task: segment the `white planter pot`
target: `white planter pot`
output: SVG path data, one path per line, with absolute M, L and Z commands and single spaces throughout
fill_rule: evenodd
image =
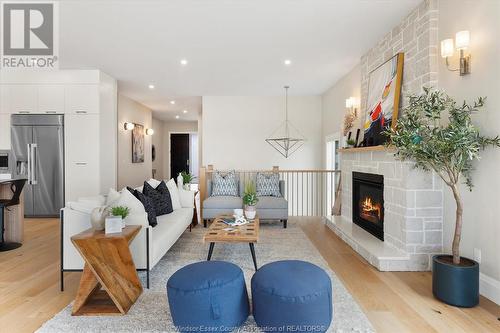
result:
M 251 220 L 255 218 L 256 214 L 256 207 L 254 206 L 245 206 L 244 210 L 245 216 L 246 218 Z

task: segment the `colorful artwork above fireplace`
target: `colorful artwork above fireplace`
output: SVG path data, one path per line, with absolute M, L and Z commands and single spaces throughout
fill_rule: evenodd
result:
M 370 146 L 381 145 L 387 141 L 387 137 L 382 132 L 395 125 L 398 115 L 401 87 L 403 71 L 404 53 L 399 53 L 369 73 L 367 105 L 364 126 L 364 146 Z

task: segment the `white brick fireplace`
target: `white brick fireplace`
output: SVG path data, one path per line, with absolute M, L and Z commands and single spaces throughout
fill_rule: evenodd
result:
M 394 152 L 379 148 L 373 151 L 368 148 L 343 150 L 341 157 L 342 191 L 342 212 L 341 216 L 329 219 L 327 224 L 355 250 L 381 271 L 424 271 L 430 269 L 432 255 L 442 253 L 443 241 L 442 237 L 443 215 L 443 181 L 435 174 L 414 169 L 412 162 L 402 162 L 394 159 Z M 352 171 L 382 175 L 384 179 L 384 242 L 378 239 L 356 225 L 352 221 Z
M 430 270 L 431 255 L 442 252 L 443 212 L 443 183 L 437 175 L 414 170 L 411 162 L 402 162 L 394 159 L 393 152 L 382 147 L 369 147 L 341 151 L 342 193 L 342 215 L 328 219 L 328 225 L 352 247 L 378 269 L 384 271 L 415 271 Z M 436 0 L 425 0 L 377 43 L 361 57 L 360 110 L 366 110 L 369 74 L 375 68 L 399 52 L 405 53 L 401 97 L 401 106 L 406 106 L 409 94 L 418 94 L 424 86 L 432 87 L 437 86 L 438 58 L 438 9 Z M 352 222 L 352 171 L 384 175 L 384 242 L 378 239 Z

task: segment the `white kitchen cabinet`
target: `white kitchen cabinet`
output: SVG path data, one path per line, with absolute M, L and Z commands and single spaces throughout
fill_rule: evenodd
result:
M 93 196 L 100 192 L 100 153 L 99 148 L 100 144 L 99 139 L 99 115 L 93 114 L 65 114 L 65 182 L 66 186 L 65 191 L 65 201 L 71 201 L 86 196 Z
M 65 89 L 64 85 L 40 85 L 38 88 L 38 113 L 45 114 L 60 114 L 64 113 L 65 107 Z
M 10 113 L 37 113 L 38 99 L 38 85 L 9 85 L 10 105 Z
M 0 114 L 0 149 L 5 150 L 10 150 L 11 148 L 11 141 L 10 120 L 10 114 Z
M 11 114 L 16 113 L 41 114 L 64 113 L 65 121 L 65 201 L 71 201 L 83 196 L 92 196 L 106 191 L 111 187 L 116 187 L 117 169 L 117 87 L 116 80 L 104 73 L 97 70 L 63 70 L 59 71 L 37 71 L 7 72 L 0 74 L 0 149 L 11 149 L 10 124 Z
M 81 114 L 99 114 L 99 85 L 69 85 L 64 89 L 66 90 L 65 97 L 65 105 L 66 113 Z

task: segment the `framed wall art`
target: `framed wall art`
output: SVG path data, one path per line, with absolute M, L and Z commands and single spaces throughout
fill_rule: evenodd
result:
M 387 136 L 382 133 L 395 125 L 398 117 L 403 72 L 404 54 L 400 52 L 394 56 L 369 73 L 367 105 L 364 121 L 364 146 L 370 146 L 383 145 L 387 140 Z
M 132 163 L 142 163 L 144 162 L 145 144 L 144 133 L 144 129 L 143 125 L 141 125 L 135 124 L 135 125 L 132 131 Z

